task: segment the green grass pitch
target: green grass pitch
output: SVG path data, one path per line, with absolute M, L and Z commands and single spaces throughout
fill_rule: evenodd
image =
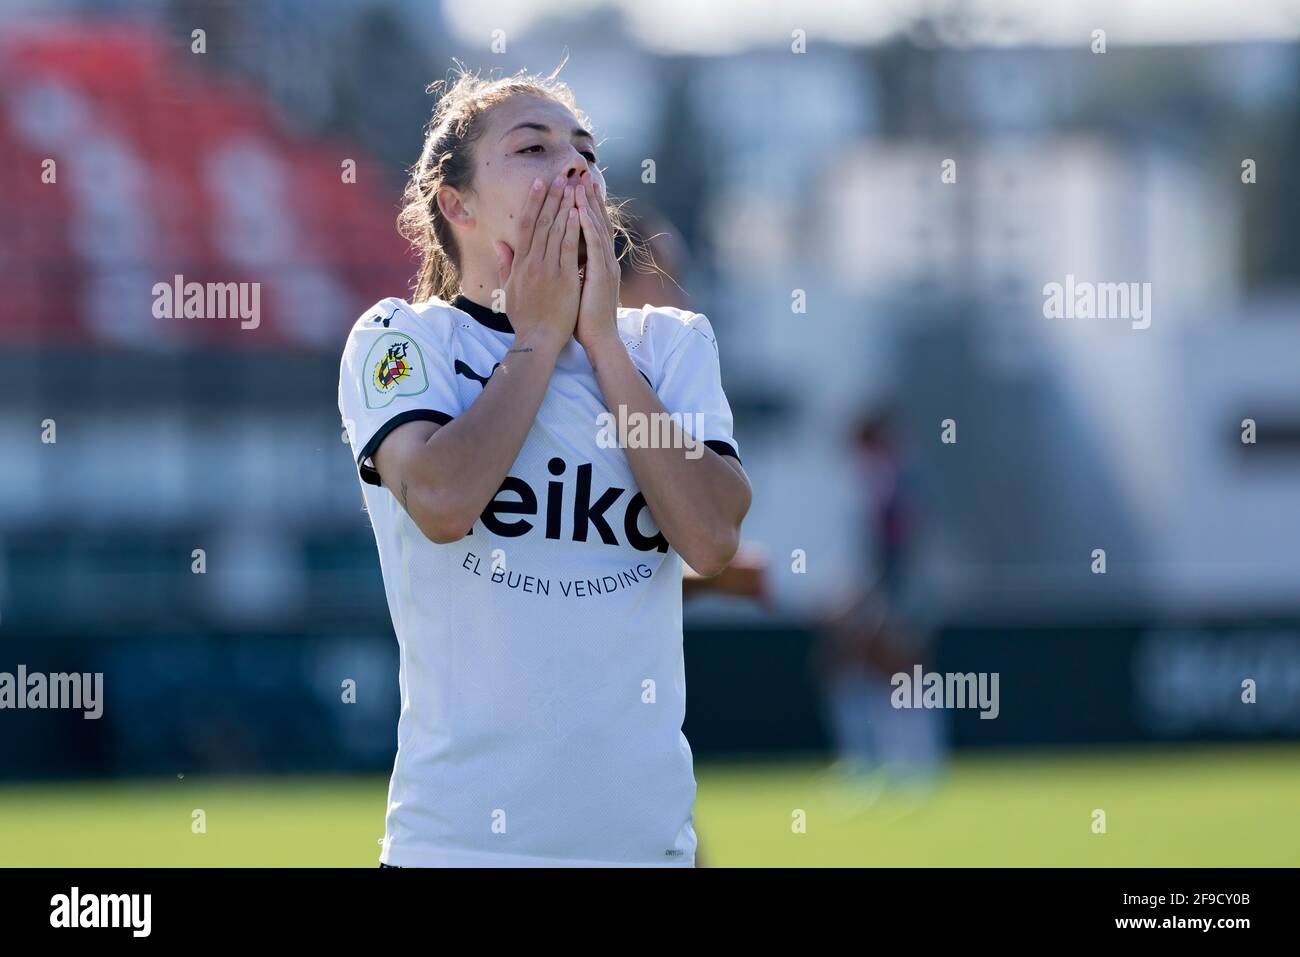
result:
M 1300 746 L 1275 746 L 958 756 L 930 793 L 887 790 L 877 797 L 864 785 L 849 785 L 818 762 L 700 763 L 696 822 L 705 866 L 1300 866 Z M 234 779 L 189 776 L 116 783 L 68 783 L 0 786 L 0 866 L 376 866 L 387 784 L 382 777 L 267 777 Z M 192 834 L 190 816 L 196 807 L 206 813 L 207 833 Z M 1106 814 L 1106 834 L 1093 833 L 1093 810 Z M 792 825 L 801 810 L 807 829 L 798 834 Z

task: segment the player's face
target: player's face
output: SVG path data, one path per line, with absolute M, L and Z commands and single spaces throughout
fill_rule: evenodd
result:
M 544 97 L 516 95 L 492 108 L 475 147 L 477 167 L 470 206 L 473 212 L 475 241 L 490 251 L 493 241 L 502 240 L 513 247 L 518 217 L 536 177 L 548 187 L 558 175 L 576 183 L 583 171 L 589 169 L 595 182 L 603 189 L 604 180 L 597 166 L 597 155 L 592 137 L 566 106 Z M 585 250 L 580 244 L 579 259 L 585 262 Z

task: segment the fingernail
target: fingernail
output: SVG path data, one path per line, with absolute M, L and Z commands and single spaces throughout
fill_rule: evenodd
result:
M 541 190 L 544 184 L 542 179 L 539 177 L 533 181 L 532 188 L 534 192 Z

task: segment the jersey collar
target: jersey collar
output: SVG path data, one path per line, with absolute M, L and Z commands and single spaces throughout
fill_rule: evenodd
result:
M 473 301 L 461 293 L 452 301 L 451 305 L 469 315 L 481 324 L 498 332 L 513 333 L 513 329 L 505 312 L 496 312 L 489 308 Z

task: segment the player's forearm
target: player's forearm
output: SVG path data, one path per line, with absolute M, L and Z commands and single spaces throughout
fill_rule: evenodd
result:
M 483 391 L 465 412 L 427 438 L 424 451 L 413 467 L 412 491 L 429 526 L 440 530 L 437 539 L 451 541 L 466 534 L 496 493 L 516 459 L 532 425 L 549 384 L 562 343 L 543 336 L 519 337 L 488 381 Z
M 724 569 L 738 549 L 741 523 L 750 505 L 752 491 L 742 472 L 683 432 L 679 425 L 672 423 L 670 447 L 628 448 L 625 434 L 618 436 L 639 487 L 661 532 L 688 565 L 708 577 Z M 618 337 L 611 337 L 587 350 L 606 404 L 620 425 L 634 416 L 663 416 L 667 410 L 639 373 Z M 618 414 L 621 406 L 627 415 Z

